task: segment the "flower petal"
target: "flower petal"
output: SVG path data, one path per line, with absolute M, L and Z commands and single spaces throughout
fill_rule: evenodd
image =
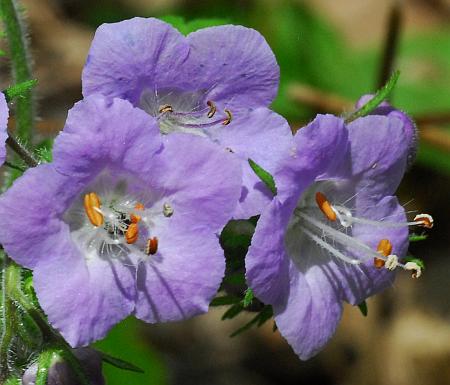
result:
M 33 274 L 35 290 L 40 304 L 45 311 L 52 326 L 59 330 L 72 347 L 84 346 L 105 336 L 108 330 L 131 313 L 134 308 L 136 294 L 135 283 L 135 269 L 117 260 L 111 259 L 102 259 L 97 257 L 85 258 L 73 243 L 67 226 L 64 226 L 54 240 L 53 253 L 58 255 L 58 259 L 41 259 L 34 268 Z
M 218 289 L 224 274 L 225 262 L 223 251 L 219 245 L 217 237 L 209 231 L 201 228 L 188 232 L 184 224 L 174 223 L 166 231 L 159 234 L 158 253 L 140 264 L 138 272 L 138 297 L 136 305 L 136 317 L 149 322 L 157 322 L 181 320 L 206 312 L 210 302 L 215 295 Z
M 106 164 L 112 167 L 116 165 L 133 173 L 138 173 L 147 166 L 152 153 L 160 150 L 162 144 L 156 120 L 141 110 L 132 106 L 128 101 L 117 99 L 108 102 L 103 96 L 97 94 L 88 97 L 82 101 L 78 102 L 69 112 L 67 121 L 63 131 L 56 138 L 53 151 L 55 167 L 62 173 L 69 175 L 89 176 L 104 168 Z
M 410 145 L 406 133 L 404 121 L 401 120 L 394 116 L 382 116 L 370 115 L 356 120 L 348 125 L 349 138 L 351 145 L 351 152 L 352 172 L 355 179 L 359 179 L 358 185 L 368 191 L 373 197 L 377 196 L 380 198 L 386 195 L 392 195 L 397 188 L 404 174 Z
M 211 135 L 211 139 L 231 151 L 242 160 L 243 178 L 244 186 L 234 219 L 243 219 L 260 214 L 271 200 L 273 195 L 251 168 L 248 163 L 248 159 L 251 159 L 268 172 L 273 174 L 280 161 L 286 157 L 294 146 L 294 142 L 291 130 L 285 119 L 279 115 L 266 108 L 258 108 L 232 121 L 230 125 L 225 128 L 221 128 Z
M 183 68 L 186 79 L 190 79 L 191 84 L 195 84 L 197 89 L 208 89 L 208 98 L 217 102 L 227 102 L 228 106 L 232 105 L 249 107 L 266 106 L 271 103 L 277 93 L 279 78 L 279 69 L 274 54 L 261 34 L 253 29 L 231 25 L 226 25 L 202 29 L 188 35 L 187 39 L 191 48 L 188 60 Z
M 9 114 L 8 108 L 5 96 L 4 94 L 0 92 L 0 165 L 2 165 L 6 158 L 6 151 L 5 142 L 8 136 L 7 131 L 7 126 Z
M 230 153 L 204 138 L 187 134 L 172 134 L 164 137 L 164 149 L 152 160 L 151 167 L 142 173 L 142 178 L 147 180 L 149 186 L 154 186 L 164 193 L 167 200 L 171 202 L 175 210 L 174 216 L 182 217 L 187 227 L 205 225 L 210 227 L 211 232 L 220 231 L 231 217 L 239 197 L 242 180 L 240 165 L 237 159 Z
M 153 18 L 135 18 L 117 23 L 103 24 L 98 28 L 91 46 L 82 77 L 83 93 L 85 97 L 94 93 L 101 93 L 108 97 L 119 97 L 129 100 L 136 106 L 143 90 L 168 87 L 177 87 L 176 78 L 180 71 L 179 67 L 187 58 L 189 51 L 189 47 L 184 36 L 168 24 Z
M 60 218 L 75 195 L 81 190 L 82 186 L 79 181 L 60 174 L 49 164 L 42 164 L 35 168 L 27 170 L 22 177 L 16 180 L 11 188 L 6 191 L 0 198 L 0 214 L 2 218 L 2 226 L 0 226 L 0 242 L 11 257 L 18 263 L 28 268 L 34 268 L 43 256 L 52 260 L 55 255 L 53 245 L 58 238 L 63 225 Z
M 295 265 L 291 262 L 289 272 L 290 288 L 286 304 L 274 304 L 275 321 L 280 332 L 287 340 L 298 356 L 303 360 L 307 360 L 319 352 L 329 340 L 335 331 L 342 314 L 342 305 L 339 295 L 340 290 L 326 266 L 316 265 L 308 266 L 306 257 L 305 260 L 306 264 L 304 268 Z
M 245 260 L 246 266 L 246 279 L 248 284 L 254 291 L 256 296 L 264 302 L 271 304 L 281 301 L 285 298 L 288 292 L 288 257 L 285 250 L 284 237 L 285 232 L 293 207 L 286 207 L 275 197 L 267 209 L 261 216 L 259 220 L 247 255 Z

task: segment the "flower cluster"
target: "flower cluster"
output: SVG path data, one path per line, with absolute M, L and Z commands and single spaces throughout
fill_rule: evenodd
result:
M 402 262 L 408 248 L 408 226 L 432 227 L 432 217 L 422 214 L 409 223 L 394 194 L 408 164 L 415 155 L 416 131 L 410 118 L 385 103 L 369 115 L 347 125 L 342 118 L 322 114 L 293 136 L 286 120 L 268 108 L 277 93 L 279 70 L 274 56 L 262 35 L 251 29 L 230 25 L 203 29 L 184 36 L 163 21 L 137 18 L 98 28 L 82 75 L 84 99 L 70 109 L 65 127 L 55 140 L 52 161 L 28 170 L 0 197 L 0 242 L 13 260 L 32 271 L 36 295 L 50 322 L 73 347 L 84 346 L 104 336 L 113 325 L 130 315 L 151 323 L 185 319 L 206 312 L 221 283 L 226 265 L 219 241 L 220 232 L 229 220 L 261 215 L 246 260 L 247 282 L 259 299 L 273 306 L 277 327 L 303 360 L 310 357 L 323 347 L 333 333 L 342 314 L 343 300 L 355 305 L 393 283 L 395 269 L 402 268 L 419 277 L 422 269 L 414 262 Z M 276 197 L 249 165 L 249 159 L 273 175 L 277 186 Z M 0 99 L 0 128 L 6 127 L 7 111 L 3 95 Z

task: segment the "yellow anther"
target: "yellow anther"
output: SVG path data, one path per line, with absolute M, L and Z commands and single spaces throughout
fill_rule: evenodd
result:
M 387 258 L 392 252 L 392 246 L 391 242 L 387 239 L 381 239 L 377 247 L 377 251 L 382 255 Z M 381 268 L 385 265 L 385 261 L 382 259 L 378 258 L 374 258 L 374 266 L 377 268 Z
M 104 217 L 100 211 L 101 203 L 99 196 L 94 192 L 92 192 L 84 195 L 84 208 L 88 218 L 93 225 L 97 227 L 101 226 L 104 222 Z
M 152 237 L 154 238 L 149 238 L 146 245 L 145 252 L 147 255 L 151 255 L 156 254 L 156 253 L 158 249 L 158 238 L 156 237 Z
M 160 106 L 159 111 L 159 113 L 162 113 L 173 112 L 173 108 L 172 106 L 168 104 L 163 104 L 165 105 Z
M 215 105 L 212 101 L 207 101 L 207 105 L 209 106 L 209 110 L 206 117 L 211 118 L 215 115 L 217 109 Z
M 131 223 L 128 227 L 125 234 L 126 241 L 128 244 L 132 244 L 136 242 L 138 238 L 139 232 L 138 224 L 136 223 Z
M 332 207 L 332 206 L 324 194 L 320 192 L 316 192 L 315 198 L 318 206 L 324 215 L 331 221 L 336 221 L 337 217 L 335 212 Z
M 231 123 L 232 119 L 232 114 L 230 110 L 226 109 L 224 111 L 227 116 L 227 117 L 222 123 L 223 125 L 227 125 Z
M 432 228 L 434 224 L 434 221 L 431 215 L 427 214 L 418 214 L 420 215 L 416 215 L 414 219 L 415 222 L 421 222 L 421 224 L 420 225 L 426 228 Z

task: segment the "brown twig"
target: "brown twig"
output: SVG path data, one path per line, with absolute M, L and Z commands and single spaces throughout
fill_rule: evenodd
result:
M 325 112 L 337 114 L 340 114 L 345 111 L 348 111 L 354 108 L 353 103 L 345 98 L 326 92 L 310 86 L 298 83 L 294 83 L 288 86 L 287 93 L 288 97 L 293 101 L 310 107 L 319 112 Z

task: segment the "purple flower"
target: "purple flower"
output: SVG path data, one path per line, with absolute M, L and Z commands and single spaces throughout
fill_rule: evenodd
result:
M 7 131 L 7 126 L 9 114 L 8 108 L 5 96 L 4 94 L 0 92 L 0 165 L 4 164 L 6 157 L 6 153 L 5 142 L 8 136 Z
M 397 267 L 412 271 L 414 276 L 420 276 L 420 268 L 414 262 L 402 263 L 398 260 L 405 255 L 408 245 L 408 225 L 430 225 L 431 216 L 421 215 L 412 223 L 407 223 L 404 209 L 393 195 L 404 173 L 409 153 L 411 136 L 404 121 L 394 116 L 371 115 L 357 120 L 346 126 L 343 120 L 331 115 L 319 115 L 312 123 L 298 131 L 295 137 L 296 148 L 286 159 L 275 175 L 279 193 L 259 219 L 246 262 L 248 283 L 259 299 L 273 306 L 276 322 L 280 331 L 301 359 L 307 359 L 316 354 L 332 336 L 341 317 L 343 301 L 358 304 L 368 297 L 390 286 L 394 278 L 393 270 Z
M 40 303 L 52 325 L 57 328 L 72 346 L 82 346 L 104 336 L 109 328 L 130 314 L 148 322 L 180 320 L 207 311 L 208 305 L 218 288 L 224 273 L 224 257 L 216 235 L 230 218 L 239 196 L 241 183 L 240 168 L 235 159 L 227 151 L 217 151 L 217 147 L 203 138 L 182 134 L 161 137 L 155 120 L 126 101 L 118 99 L 107 101 L 99 95 L 93 95 L 75 105 L 70 112 L 63 132 L 57 137 L 54 147 L 54 162 L 28 170 L 0 199 L 0 213 L 5 220 L 0 230 L 0 241 L 10 256 L 20 264 L 33 270 L 34 286 Z
M 240 159 L 243 170 L 243 187 L 234 218 L 245 218 L 258 214 L 270 202 L 272 195 L 265 185 L 256 177 L 246 161 L 250 158 L 269 172 L 273 172 L 278 161 L 293 144 L 290 128 L 284 119 L 267 108 L 276 95 L 279 81 L 279 69 L 272 51 L 258 31 L 240 26 L 229 25 L 202 29 L 185 37 L 169 25 L 156 19 L 135 18 L 130 20 L 100 26 L 95 35 L 83 73 L 83 94 L 101 93 L 106 96 L 123 98 L 157 118 L 160 130 L 164 134 L 183 132 L 206 137 L 236 155 Z

